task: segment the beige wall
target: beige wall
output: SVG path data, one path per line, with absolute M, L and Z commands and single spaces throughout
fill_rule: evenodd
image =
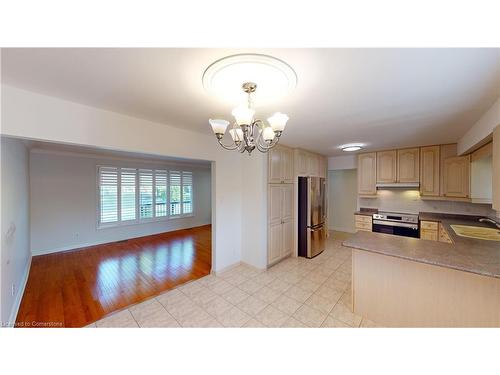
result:
M 343 170 L 332 170 L 328 172 L 329 183 L 328 204 L 329 229 L 342 231 L 353 232 L 355 231 L 354 215 L 353 214 L 357 207 L 357 174 L 355 169 L 347 169 Z

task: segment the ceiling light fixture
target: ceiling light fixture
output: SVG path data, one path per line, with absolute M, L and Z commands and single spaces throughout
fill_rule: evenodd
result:
M 203 85 L 208 92 L 215 95 L 234 102 L 242 102 L 242 95 L 246 95 L 246 105 L 235 107 L 232 112 L 235 119 L 228 132 L 233 142 L 227 145 L 223 143 L 223 138 L 231 122 L 223 119 L 209 119 L 210 124 L 219 144 L 225 149 L 251 153 L 256 148 L 262 152 L 267 152 L 278 143 L 289 118 L 286 114 L 278 112 L 267 119 L 267 123 L 259 119 L 255 119 L 254 100 L 262 103 L 277 99 L 296 87 L 297 77 L 293 69 L 283 61 L 267 55 L 253 54 L 241 54 L 226 57 L 215 62 L 206 69 L 203 76 Z M 259 92 L 256 96 L 257 86 L 259 82 Z
M 339 148 L 346 152 L 351 152 L 358 151 L 362 149 L 364 145 L 362 144 L 346 144 L 339 147 Z
M 262 120 L 254 119 L 255 110 L 251 109 L 251 94 L 256 91 L 257 85 L 252 82 L 247 82 L 242 85 L 242 90 L 248 94 L 248 105 L 234 108 L 231 114 L 236 118 L 229 132 L 233 142 L 228 145 L 224 145 L 222 140 L 230 123 L 223 119 L 210 119 L 209 122 L 216 137 L 220 145 L 227 150 L 237 150 L 242 153 L 246 151 L 250 154 L 256 148 L 262 152 L 267 152 L 278 143 L 289 117 L 285 114 L 278 112 L 267 119 L 269 124 L 267 126 Z

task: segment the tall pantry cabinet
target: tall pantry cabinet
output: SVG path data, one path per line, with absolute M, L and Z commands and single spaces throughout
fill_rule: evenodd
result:
M 294 242 L 294 188 L 293 181 L 294 173 L 293 150 L 284 146 L 277 146 L 269 151 L 268 158 L 268 265 L 271 265 L 292 254 Z
M 327 159 L 321 155 L 298 149 L 293 149 L 285 146 L 279 145 L 268 152 L 268 260 L 268 267 L 291 255 L 296 254 L 297 244 L 297 222 L 298 176 L 327 177 Z

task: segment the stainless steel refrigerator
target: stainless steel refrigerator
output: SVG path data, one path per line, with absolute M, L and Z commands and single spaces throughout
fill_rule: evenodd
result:
M 316 177 L 299 177 L 298 184 L 298 255 L 304 257 L 311 258 L 319 254 L 325 250 L 327 233 L 326 222 L 326 182 L 324 178 Z

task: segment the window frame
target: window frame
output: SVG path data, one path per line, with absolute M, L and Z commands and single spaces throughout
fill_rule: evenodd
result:
M 103 229 L 153 223 L 192 217 L 195 217 L 194 190 L 194 170 L 183 170 L 182 168 L 154 167 L 150 168 L 146 167 L 140 167 L 118 166 L 106 164 L 96 164 L 96 229 Z M 180 171 L 181 177 L 181 201 L 182 199 L 182 172 L 191 172 L 192 176 L 192 196 L 191 198 L 192 212 L 188 214 L 182 214 L 182 201 L 181 204 L 181 214 L 177 215 L 170 215 L 170 170 L 176 171 Z M 101 211 L 100 213 L 101 195 L 100 174 L 101 168 L 117 168 L 117 221 L 105 223 L 101 223 Z M 121 169 L 132 169 L 136 170 L 135 201 L 136 219 L 121 221 Z M 148 169 L 152 170 L 153 176 L 153 198 L 153 218 L 140 218 L 140 178 L 139 174 L 141 169 Z M 167 215 L 156 217 L 156 170 L 166 172 L 166 185 L 167 191 L 166 193 Z

